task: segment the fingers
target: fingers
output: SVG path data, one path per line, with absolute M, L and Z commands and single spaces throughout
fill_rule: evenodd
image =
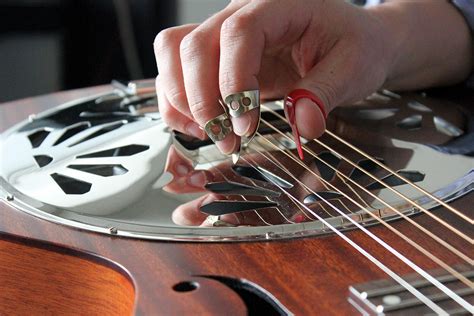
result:
M 339 50 L 337 46 L 304 76 L 305 77 L 295 84 L 294 89 L 305 89 L 310 91 L 322 101 L 326 114 L 339 105 L 344 104 L 350 101 L 356 101 L 358 93 L 350 93 L 353 82 L 360 75 L 353 72 L 354 66 L 354 50 L 345 47 Z M 308 98 L 304 98 L 297 101 L 295 105 L 296 117 L 296 121 L 300 134 L 307 139 L 313 139 L 322 135 L 326 127 L 325 118 L 319 107 Z
M 198 26 L 197 24 L 192 24 L 166 29 L 160 32 L 156 37 L 154 43 L 154 49 L 156 61 L 160 77 L 165 79 L 160 84 L 161 89 L 158 91 L 163 91 L 170 105 L 183 114 L 193 120 L 188 104 L 183 79 L 183 73 L 181 65 L 181 61 L 179 52 L 180 44 L 183 38 Z M 173 122 L 169 122 L 172 124 L 171 127 L 175 128 Z
M 238 11 L 228 18 L 222 23 L 220 42 L 219 85 L 221 93 L 225 97 L 232 94 L 250 90 L 258 90 L 259 86 L 257 76 L 259 74 L 262 55 L 264 50 L 265 40 L 263 32 L 258 30 L 258 13 L 254 11 L 249 11 L 247 6 Z M 257 127 L 259 116 L 259 109 L 254 109 L 237 117 L 233 117 L 232 120 L 235 133 L 240 136 L 250 136 Z
M 266 48 L 287 44 L 282 41 L 289 41 L 285 38 L 289 29 L 287 24 L 289 11 L 288 4 L 264 2 L 253 2 L 240 9 L 225 20 L 221 29 L 220 46 L 219 85 L 223 97 L 240 92 L 259 89 L 258 77 L 261 71 L 263 54 Z M 258 125 L 259 109 L 254 109 L 236 118 L 232 118 L 234 131 L 237 135 L 244 136 L 252 135 Z M 302 32 L 305 28 L 298 28 L 290 30 L 295 35 Z M 273 76 L 279 75 L 274 72 Z
M 204 126 L 209 121 L 224 113 L 224 110 L 218 101 L 221 97 L 218 81 L 219 65 L 219 45 L 220 27 L 223 22 L 233 11 L 229 8 L 222 11 L 209 19 L 183 38 L 180 48 L 180 55 L 182 64 L 184 84 L 190 109 L 193 116 L 200 126 Z M 216 144 L 223 153 L 228 154 L 235 152 L 238 148 L 240 140 L 234 133 L 230 133 L 221 141 L 217 141 Z
M 191 135 L 200 139 L 206 139 L 206 134 L 200 127 L 193 119 L 180 112 L 173 107 L 166 96 L 163 88 L 162 87 L 162 77 L 158 76 L 156 80 L 156 88 L 158 100 L 159 111 L 165 122 L 169 126 L 176 130 L 186 134 Z

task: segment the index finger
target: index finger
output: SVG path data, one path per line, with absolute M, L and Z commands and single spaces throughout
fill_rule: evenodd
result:
M 184 84 L 191 112 L 194 118 L 201 126 L 205 126 L 207 122 L 217 117 L 225 112 L 219 102 L 221 98 L 218 82 L 219 44 L 219 38 L 220 28 L 222 23 L 226 17 L 236 10 L 235 6 L 231 5 L 206 21 L 193 31 L 186 36 L 181 43 L 180 52 L 182 64 Z M 230 133 L 222 140 L 215 143 L 223 153 L 228 154 L 235 152 L 238 148 L 240 140 L 234 133 Z

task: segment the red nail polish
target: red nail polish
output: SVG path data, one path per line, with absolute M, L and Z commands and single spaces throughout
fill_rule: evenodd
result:
M 294 136 L 294 140 L 296 144 L 299 157 L 302 161 L 304 159 L 304 155 L 302 147 L 299 133 L 298 128 L 296 124 L 296 109 L 295 107 L 298 100 L 303 98 L 307 98 L 314 102 L 318 106 L 322 113 L 324 118 L 328 118 L 322 101 L 311 92 L 305 89 L 295 89 L 288 94 L 285 98 L 284 106 L 286 114 Z

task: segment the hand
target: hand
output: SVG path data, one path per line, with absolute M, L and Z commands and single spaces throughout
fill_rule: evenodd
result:
M 377 21 L 364 10 L 341 1 L 242 1 L 232 2 L 229 6 L 200 25 L 186 25 L 161 31 L 155 42 L 155 53 L 160 74 L 158 78 L 160 109 L 167 123 L 177 130 L 202 138 L 204 134 L 194 122 L 201 126 L 223 112 L 216 100 L 229 94 L 247 90 L 260 89 L 262 98 L 280 98 L 295 88 L 304 88 L 312 91 L 322 99 L 328 111 L 341 103 L 354 101 L 379 87 L 384 81 L 386 75 L 381 65 L 386 61 L 377 42 L 372 41 L 380 28 Z M 308 100 L 302 100 L 302 105 L 298 107 L 297 118 L 302 135 L 308 138 L 318 137 L 323 131 L 325 124 L 321 111 Z M 230 135 L 217 145 L 224 153 L 231 153 L 238 147 L 239 136 L 251 133 L 256 127 L 258 115 L 255 109 L 232 121 L 236 135 Z M 354 82 L 358 83 L 356 88 L 348 89 Z
M 369 10 L 351 5 L 342 0 L 288 0 L 274 1 L 235 1 L 200 25 L 187 25 L 164 30 L 157 36 L 154 47 L 160 75 L 157 80 L 160 110 L 166 122 L 173 128 L 200 138 L 206 137 L 199 127 L 224 112 L 217 100 L 230 94 L 259 88 L 262 98 L 281 98 L 294 89 L 299 88 L 310 90 L 323 101 L 327 113 L 337 106 L 353 103 L 382 87 L 402 89 L 412 89 L 457 82 L 466 77 L 470 70 L 471 42 L 468 29 L 462 17 L 447 1 L 392 1 Z M 324 131 L 325 123 L 321 110 L 308 99 L 300 99 L 296 111 L 296 121 L 301 134 L 308 139 L 317 137 Z M 217 144 L 221 151 L 228 154 L 236 150 L 240 142 L 239 136 L 253 133 L 257 125 L 258 113 L 253 110 L 236 119 L 232 119 L 235 134 L 231 134 Z

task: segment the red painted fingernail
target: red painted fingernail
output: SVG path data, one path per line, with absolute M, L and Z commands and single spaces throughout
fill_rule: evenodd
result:
M 314 102 L 319 108 L 323 114 L 324 118 L 328 118 L 322 101 L 311 92 L 305 89 L 295 89 L 288 94 L 285 98 L 284 106 L 286 114 L 294 136 L 294 140 L 297 147 L 298 154 L 301 160 L 305 159 L 304 158 L 304 153 L 302 148 L 301 141 L 298 129 L 296 122 L 296 105 L 298 100 L 303 98 L 307 98 Z

